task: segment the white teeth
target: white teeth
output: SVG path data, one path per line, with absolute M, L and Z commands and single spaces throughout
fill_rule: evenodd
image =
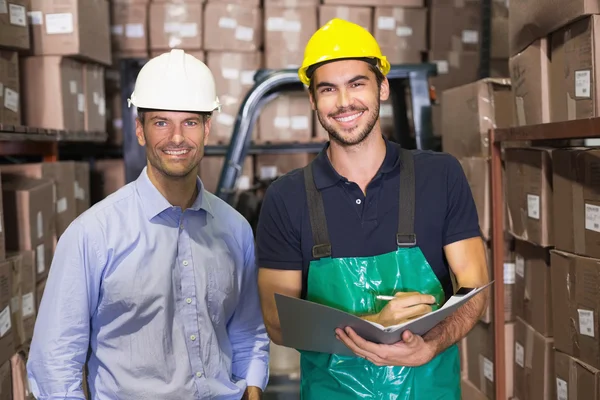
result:
M 353 120 L 357 118 L 363 114 L 363 112 L 361 112 L 347 117 L 339 118 L 334 118 L 338 121 L 343 122 L 348 122 Z
M 181 155 L 185 154 L 189 152 L 189 150 L 186 150 L 170 151 L 167 150 L 164 152 L 170 155 Z

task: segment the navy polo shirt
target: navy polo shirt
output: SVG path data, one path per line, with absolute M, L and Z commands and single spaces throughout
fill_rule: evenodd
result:
M 367 188 L 367 196 L 363 195 L 359 186 L 338 174 L 330 162 L 325 149 L 314 160 L 313 172 L 316 186 L 323 198 L 333 258 L 374 256 L 395 251 L 399 216 L 399 178 L 400 164 L 398 146 L 386 139 L 386 156 L 378 172 Z M 477 212 L 469 185 L 463 170 L 457 159 L 447 153 L 413 150 L 415 166 L 415 229 L 418 245 L 444 288 L 447 297 L 453 292 L 448 263 L 443 250 L 444 245 L 469 238 L 480 236 L 480 231 Z M 260 213 L 256 241 L 257 261 L 260 268 L 288 270 L 303 270 L 303 284 L 302 297 L 306 295 L 306 280 L 314 243 L 310 223 L 302 169 L 297 169 L 277 179 L 267 190 Z

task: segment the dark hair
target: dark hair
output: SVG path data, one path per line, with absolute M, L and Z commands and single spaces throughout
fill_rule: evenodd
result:
M 385 77 L 378 67 L 378 66 L 368 63 L 369 69 L 375 76 L 378 89 L 380 89 L 383 81 Z M 314 83 L 314 79 L 311 78 L 314 76 L 314 72 L 311 77 L 310 83 L 309 86 L 309 91 L 316 100 L 316 95 Z
M 149 112 L 156 111 L 160 111 L 158 110 L 146 109 L 142 108 L 138 108 L 137 111 L 137 117 L 142 124 L 142 126 L 145 122 L 146 113 Z M 202 122 L 205 123 L 212 115 L 212 113 L 206 112 L 193 112 L 193 113 L 198 115 L 202 118 Z

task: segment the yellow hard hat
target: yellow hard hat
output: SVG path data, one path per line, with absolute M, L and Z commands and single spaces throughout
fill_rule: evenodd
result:
M 390 64 L 385 56 L 384 57 L 377 42 L 370 32 L 359 25 L 350 22 L 339 18 L 334 18 L 328 22 L 313 34 L 306 46 L 304 56 L 304 60 L 302 65 L 298 72 L 300 80 L 308 87 L 310 83 L 310 78 L 306 71 L 312 66 L 328 61 L 344 59 L 369 58 L 377 60 L 378 67 L 384 76 L 390 71 Z

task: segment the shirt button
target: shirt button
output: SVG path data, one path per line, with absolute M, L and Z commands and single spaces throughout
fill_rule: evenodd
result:
M 194 341 L 196 340 L 196 336 L 195 335 L 191 335 L 190 338 L 193 342 Z
M 360 199 L 356 199 L 356 204 L 359 205 L 360 205 L 362 201 Z
M 197 372 L 196 375 L 198 378 L 202 377 L 203 374 L 201 372 Z
M 187 298 L 186 300 L 187 304 L 191 304 L 192 300 L 191 298 Z
M 184 228 L 184 226 L 182 222 L 179 227 L 180 227 L 181 230 L 185 229 Z
M 188 266 L 188 264 L 189 264 L 187 260 L 184 260 L 183 263 L 184 266 Z

